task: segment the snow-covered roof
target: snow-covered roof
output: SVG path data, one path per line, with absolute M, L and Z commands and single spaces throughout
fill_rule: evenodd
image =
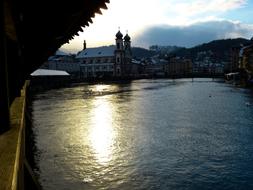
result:
M 168 61 L 164 59 L 160 59 L 159 62 L 162 63 L 167 63 Z
M 56 56 L 52 56 L 48 58 L 48 61 L 58 61 L 62 60 L 60 57 Z
M 140 64 L 141 62 L 142 61 L 138 61 L 134 59 L 132 59 L 132 63 L 136 64 Z
M 239 72 L 233 72 L 235 73 L 230 73 L 226 74 L 227 76 L 238 75 L 239 75 Z
M 57 56 L 50 56 L 48 59 L 48 61 L 55 60 Z
M 57 50 L 55 54 L 55 55 L 59 55 L 63 56 L 68 55 L 68 54 L 61 50 Z
M 152 64 L 157 64 L 159 62 L 157 60 L 153 59 L 151 59 Z
M 84 50 L 77 54 L 76 58 L 88 58 L 99 57 L 103 57 L 114 56 L 115 47 L 113 46 L 105 46 L 101 47 L 93 48 L 88 48 Z
M 51 70 L 43 69 L 39 69 L 37 70 L 32 73 L 31 72 L 31 76 L 69 76 L 69 74 L 65 71 Z

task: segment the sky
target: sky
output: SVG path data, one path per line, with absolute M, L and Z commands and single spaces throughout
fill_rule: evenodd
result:
M 105 45 L 110 45 L 115 43 L 115 35 L 119 29 L 124 34 L 128 33 L 130 35 L 133 47 L 134 46 L 147 48 L 152 45 L 174 45 L 187 47 L 191 47 L 214 40 L 241 37 L 249 39 L 253 36 L 253 0 L 111 0 L 107 10 L 102 10 L 102 15 L 96 14 L 92 24 L 88 27 L 83 28 L 84 32 L 79 32 L 79 36 L 77 36 L 71 41 L 60 48 L 64 51 L 75 53 L 81 50 L 85 39 L 88 47 L 95 47 Z

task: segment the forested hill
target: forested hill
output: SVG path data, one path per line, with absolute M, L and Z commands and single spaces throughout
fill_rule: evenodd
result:
M 241 44 L 245 44 L 249 43 L 249 40 L 242 38 L 238 38 L 234 39 L 230 39 L 216 40 L 196 46 L 192 48 L 182 48 L 171 53 L 177 56 L 189 58 L 193 59 L 197 57 L 198 52 L 211 51 L 218 57 L 216 58 L 221 58 L 228 56 L 229 53 L 232 47 L 240 46 Z
M 132 52 L 133 58 L 138 58 L 136 59 L 144 58 L 148 58 L 153 56 L 157 54 L 155 51 L 153 51 L 139 47 L 132 47 Z

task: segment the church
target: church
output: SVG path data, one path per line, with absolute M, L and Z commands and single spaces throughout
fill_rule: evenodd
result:
M 86 48 L 86 41 L 84 41 L 83 46 L 83 50 L 76 55 L 76 59 L 79 60 L 80 66 L 80 74 L 82 79 L 89 78 L 112 78 L 110 77 L 119 78 L 131 77 L 134 75 L 138 74 L 138 69 L 136 65 L 132 63 L 131 39 L 127 33 L 123 38 L 123 35 L 119 30 L 116 35 L 115 45 L 99 47 L 95 48 Z

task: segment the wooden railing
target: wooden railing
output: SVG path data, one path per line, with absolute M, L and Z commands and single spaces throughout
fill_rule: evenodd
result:
M 0 135 L 0 190 L 19 190 L 36 189 L 40 189 L 40 186 L 35 178 L 31 169 L 26 159 L 25 148 L 25 139 L 26 115 L 26 106 L 27 88 L 29 84 L 27 80 L 21 92 L 21 96 L 16 98 L 13 102 L 10 108 L 10 129 L 4 133 Z

